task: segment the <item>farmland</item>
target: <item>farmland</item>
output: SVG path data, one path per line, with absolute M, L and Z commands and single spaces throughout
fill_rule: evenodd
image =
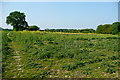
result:
M 120 63 L 118 62 L 119 58 L 118 52 L 120 51 L 118 44 L 120 39 L 117 35 L 105 34 L 85 33 L 73 33 L 55 32 L 35 31 L 12 31 L 8 32 L 3 30 L 2 34 L 3 40 L 3 53 L 2 57 L 3 63 L 3 73 L 2 77 L 5 78 L 118 78 L 118 66 Z

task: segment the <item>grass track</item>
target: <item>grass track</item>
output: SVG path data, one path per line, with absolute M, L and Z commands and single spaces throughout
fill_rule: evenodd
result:
M 57 78 L 106 78 L 117 78 L 118 76 L 118 57 L 117 59 L 119 49 L 118 48 L 118 42 L 117 35 L 103 34 L 85 34 L 81 33 L 77 34 L 71 33 L 58 33 L 44 32 L 24 31 L 22 32 L 10 32 L 8 38 L 9 38 L 13 41 L 7 43 L 9 44 L 8 45 L 12 51 L 10 54 L 13 54 L 2 64 L 6 65 L 3 73 L 3 77 L 6 78 Z M 9 66 L 8 64 L 9 61 Z

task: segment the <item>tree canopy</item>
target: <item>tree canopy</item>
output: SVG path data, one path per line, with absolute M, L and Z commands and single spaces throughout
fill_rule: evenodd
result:
M 112 34 L 118 34 L 120 31 L 120 22 L 114 22 L 112 25 Z
M 39 27 L 35 25 L 31 26 L 29 26 L 28 30 L 34 31 L 39 30 Z
M 96 33 L 107 34 L 118 34 L 120 31 L 120 22 L 115 22 L 112 24 L 99 25 L 96 30 Z
M 111 34 L 112 32 L 112 25 L 110 24 L 106 24 L 104 25 L 99 25 L 96 30 L 96 33 L 107 34 Z
M 79 32 L 84 33 L 94 33 L 96 31 L 93 29 L 45 29 L 45 31 L 56 32 L 61 32 L 74 33 L 81 33 Z
M 25 20 L 25 16 L 26 18 L 25 14 L 18 11 L 13 11 L 15 12 L 11 12 L 9 15 L 8 17 L 7 15 L 6 23 L 11 25 L 12 27 L 13 25 L 13 30 L 20 31 L 18 30 L 23 30 L 28 27 L 28 24 Z

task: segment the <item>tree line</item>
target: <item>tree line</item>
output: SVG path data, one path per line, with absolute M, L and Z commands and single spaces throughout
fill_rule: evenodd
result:
M 96 33 L 107 34 L 116 34 L 120 33 L 120 22 L 115 22 L 112 24 L 99 25 L 96 30 Z
M 74 33 L 95 33 L 95 30 L 93 29 L 45 29 L 45 31 L 54 32 L 61 32 Z
M 46 29 L 43 31 L 58 32 L 63 32 L 78 33 L 92 33 L 107 34 L 116 34 L 120 33 L 120 22 L 113 22 L 115 23 L 111 24 L 98 25 L 96 30 L 92 29 Z M 29 26 L 26 20 L 25 19 L 26 15 L 25 17 L 25 14 L 18 11 L 13 11 L 15 12 L 11 12 L 9 15 L 9 16 L 6 17 L 6 22 L 9 26 L 9 23 L 12 27 L 13 25 L 13 30 L 17 31 L 21 31 L 26 30 L 32 31 L 35 30 L 33 31 L 40 30 L 40 28 L 39 27 L 35 25 Z

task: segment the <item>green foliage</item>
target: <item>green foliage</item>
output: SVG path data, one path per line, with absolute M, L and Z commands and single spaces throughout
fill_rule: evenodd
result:
M 120 58 L 119 57 L 118 55 L 114 55 L 109 57 L 108 58 L 112 60 L 116 60 Z
M 60 59 L 65 58 L 65 54 L 57 53 L 56 55 L 55 53 L 55 58 Z
M 43 45 L 43 42 L 41 40 L 37 40 L 33 42 L 35 45 Z
M 112 34 L 118 34 L 120 31 L 120 22 L 114 22 L 112 25 Z
M 31 26 L 29 26 L 28 30 L 33 31 L 39 30 L 39 27 L 35 25 Z
M 11 25 L 12 27 L 13 25 L 13 30 L 18 31 L 24 30 L 27 26 L 28 28 L 28 24 L 25 20 L 25 16 L 26 18 L 25 14 L 18 11 L 13 11 L 15 12 L 11 12 L 9 15 L 8 17 L 7 15 L 6 22 L 6 23 Z
M 119 58 L 117 56 L 119 49 L 116 48 L 118 48 L 118 44 L 117 40 L 120 38 L 116 35 L 106 34 L 95 34 L 71 33 L 60 33 L 37 31 L 11 31 L 8 38 L 7 33 L 3 33 L 4 37 L 4 43 L 7 43 L 4 45 L 6 53 L 4 52 L 6 56 L 3 63 L 4 64 L 3 75 L 4 78 L 13 78 L 15 74 L 17 78 L 44 78 L 56 78 L 54 77 L 62 78 L 66 76 L 69 78 L 77 77 L 81 78 L 82 75 L 84 77 L 89 76 L 90 78 L 94 77 L 98 78 L 109 77 L 116 77 L 117 71 L 113 69 L 117 69 L 119 62 L 118 63 Z M 13 56 L 9 54 L 11 54 L 15 55 L 16 53 L 14 52 L 19 52 L 19 56 L 21 56 L 21 60 L 20 62 L 13 59 Z M 23 70 L 19 71 L 15 69 L 17 69 L 17 65 L 18 63 L 23 65 L 19 67 Z M 105 76 L 103 72 L 107 72 L 108 74 L 106 75 Z M 12 53 L 10 52 L 13 48 L 14 50 Z M 10 60 L 6 59 L 8 58 L 12 58 Z M 81 75 L 80 77 L 77 75 Z M 113 73 L 115 74 L 110 74 Z M 100 75 L 103 74 L 102 76 Z
M 61 32 L 74 33 L 81 33 L 79 32 L 84 33 L 95 33 L 95 30 L 93 29 L 80 29 L 82 30 L 76 29 L 45 29 L 45 31 L 54 32 Z
M 44 67 L 40 64 L 34 63 L 30 63 L 26 64 L 26 67 L 35 68 L 40 68 Z
M 82 74 L 89 75 L 93 72 L 91 72 L 92 69 L 88 67 L 86 67 L 81 70 L 83 70 Z
M 99 25 L 96 30 L 96 33 L 102 33 L 103 29 L 103 25 Z
M 46 52 L 48 53 L 40 53 L 40 55 L 38 55 L 38 59 L 40 59 L 51 58 L 53 53 Z
M 2 35 L 2 59 L 3 61 L 7 59 L 6 58 L 10 56 L 11 55 L 10 50 L 11 50 L 9 46 L 8 48 L 8 42 L 12 42 L 11 41 L 7 36 L 7 33 L 9 32 L 4 32 L 3 30 Z
M 80 67 L 85 66 L 85 63 L 83 62 L 78 62 L 80 61 L 76 62 L 75 63 L 76 67 Z
M 84 71 L 81 73 L 88 75 L 92 73 L 93 72 L 88 71 Z
M 120 39 L 120 37 L 108 37 L 105 39 Z
M 115 22 L 111 25 L 112 24 L 99 25 L 96 30 L 96 33 L 107 34 L 118 34 L 120 31 L 120 22 Z
M 37 78 L 42 79 L 46 78 L 46 77 L 49 73 L 46 71 L 39 71 L 38 73 L 31 76 L 31 78 Z
M 45 29 L 45 31 L 52 32 L 62 32 L 75 33 L 79 33 L 80 31 L 81 30 L 73 29 Z
M 95 33 L 95 30 L 93 29 L 81 29 L 80 32 L 83 33 Z
M 111 74 L 116 72 L 117 70 L 113 68 L 106 68 L 104 71 L 104 72 L 109 73 Z
M 106 25 L 99 25 L 96 30 L 96 33 L 109 34 L 113 33 L 112 32 L 112 25 L 108 24 L 104 24 Z
M 68 70 L 68 71 L 73 70 L 77 68 L 75 64 L 66 64 L 61 66 L 63 67 L 61 68 Z
M 0 64 L 0 68 L 2 70 L 2 72 L 4 72 L 9 69 L 6 69 L 7 64 L 8 65 L 9 62 L 9 59 L 12 56 L 12 52 L 13 50 L 9 47 L 9 42 L 11 42 L 11 40 L 7 37 L 8 31 L 2 31 L 2 32 L 0 32 L 0 33 L 2 33 L 2 36 L 1 37 L 2 40 L 0 40 L 0 46 L 1 48 L 0 48 L 0 56 L 3 56 L 0 58 L 0 62 L 2 62 L 2 64 Z M 10 59 L 11 61 L 12 59 Z M 2 68 L 1 68 L 2 65 Z M 2 58 L 2 59 L 1 59 Z M 2 60 L 2 61 L 1 61 Z
M 62 65 L 62 69 L 68 70 L 68 71 L 76 69 L 80 67 L 85 66 L 85 63 L 77 61 L 78 62 L 76 62 L 73 64 L 66 64 Z

